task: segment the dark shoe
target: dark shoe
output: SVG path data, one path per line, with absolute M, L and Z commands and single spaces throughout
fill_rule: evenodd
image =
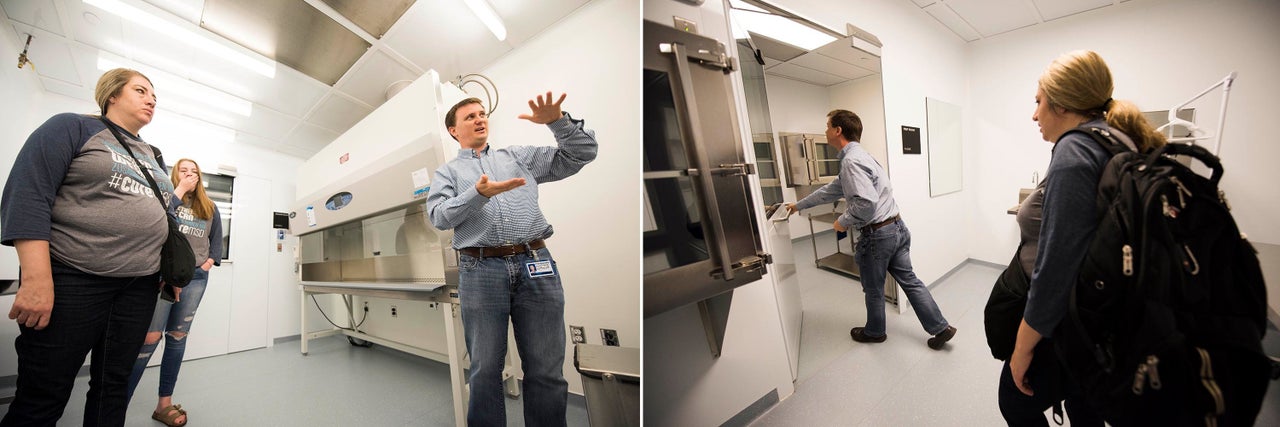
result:
M 927 341 L 929 348 L 936 350 L 943 348 L 944 344 L 953 338 L 957 331 L 956 327 L 949 326 L 943 331 Z
M 883 342 L 887 339 L 887 334 L 879 337 L 873 337 L 865 334 L 865 327 L 855 327 L 850 330 L 851 337 L 855 342 L 870 343 L 878 343 Z

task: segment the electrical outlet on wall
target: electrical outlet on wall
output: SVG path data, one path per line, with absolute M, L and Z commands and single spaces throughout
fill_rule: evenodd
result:
M 586 343 L 585 332 L 583 327 L 581 326 L 570 325 L 570 330 L 571 338 L 573 343 Z
M 610 329 L 605 329 L 601 328 L 602 340 L 605 346 L 620 346 L 618 336 L 616 330 Z
M 391 318 L 392 317 L 398 317 L 398 311 L 397 306 L 393 304 L 394 305 L 390 305 Z

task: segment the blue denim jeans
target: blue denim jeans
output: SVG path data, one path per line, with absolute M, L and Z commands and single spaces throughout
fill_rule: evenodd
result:
M 158 274 L 139 277 L 103 277 L 86 273 L 52 260 L 51 265 L 55 299 L 48 326 L 40 331 L 20 325 L 20 334 L 15 341 L 18 364 L 17 391 L 0 426 L 53 426 L 62 415 L 73 388 L 76 377 L 88 354 L 90 358 L 90 379 L 82 426 L 122 426 L 125 420 L 129 371 L 143 342 L 147 323 L 151 316 L 158 289 Z
M 949 325 L 924 283 L 913 273 L 910 257 L 911 235 L 904 222 L 900 219 L 891 224 L 862 235 L 856 244 L 855 261 L 859 265 L 867 312 L 867 319 L 864 333 L 869 336 L 877 337 L 886 335 L 885 318 L 884 284 L 887 274 L 891 274 L 902 288 L 925 331 L 931 335 L 935 335 L 945 330 Z
M 176 303 L 157 298 L 154 312 L 148 333 L 164 332 L 165 345 L 161 363 L 158 397 L 172 396 L 184 355 L 187 336 L 197 309 L 200 303 L 208 281 L 208 273 L 201 268 L 197 267 L 189 284 L 183 288 Z M 129 382 L 129 396 L 131 401 L 134 392 L 147 365 L 159 343 L 158 339 L 155 343 L 144 343 L 133 367 Z M 172 333 L 179 333 L 181 337 L 174 337 Z
M 566 426 L 567 383 L 562 375 L 565 354 L 564 297 L 558 270 L 547 248 L 532 252 L 505 257 L 477 258 L 460 254 L 460 282 L 459 291 L 466 344 L 471 358 L 470 373 L 470 398 L 467 417 L 469 426 L 506 426 L 502 376 L 507 351 L 508 321 L 512 324 L 524 374 L 523 387 L 523 403 L 525 426 Z M 531 277 L 528 262 L 550 261 L 554 274 Z

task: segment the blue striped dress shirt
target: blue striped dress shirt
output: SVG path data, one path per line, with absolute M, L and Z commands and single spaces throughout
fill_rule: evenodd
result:
M 899 210 L 893 197 L 886 174 L 878 162 L 856 141 L 851 141 L 841 150 L 839 157 L 841 169 L 836 180 L 825 185 L 795 204 L 797 209 L 801 210 L 822 204 L 835 202 L 843 196 L 848 206 L 847 210 L 838 217 L 840 224 L 850 230 L 857 230 L 869 225 L 884 221 L 898 214 Z
M 430 220 L 437 229 L 454 229 L 453 248 L 458 249 L 472 247 L 489 247 L 519 244 L 550 237 L 554 231 L 543 216 L 538 203 L 538 185 L 559 180 L 574 175 L 597 156 L 597 146 L 594 131 L 584 128 L 584 121 L 572 119 L 566 112 L 563 117 L 547 125 L 557 141 L 557 147 L 536 146 L 514 146 L 497 149 L 487 146 L 479 156 L 471 149 L 459 149 L 458 156 L 436 170 L 426 202 Z M 503 181 L 515 178 L 525 178 L 527 184 L 489 198 L 480 194 L 474 186 L 482 174 L 488 175 L 490 181 Z

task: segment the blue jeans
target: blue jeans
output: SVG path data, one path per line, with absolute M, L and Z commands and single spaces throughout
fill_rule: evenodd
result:
M 51 266 L 55 297 L 49 325 L 40 331 L 20 325 L 20 334 L 14 343 L 18 359 L 18 372 L 16 396 L 0 426 L 53 426 L 61 416 L 71 394 L 77 374 L 90 353 L 90 381 L 82 424 L 86 426 L 122 426 L 125 421 L 129 370 L 143 341 L 147 322 L 151 317 L 158 288 L 158 274 L 139 277 L 103 277 L 86 273 L 52 260 Z
M 904 291 L 925 331 L 931 335 L 936 335 L 944 331 L 949 325 L 924 283 L 913 272 L 910 257 L 911 235 L 904 222 L 900 219 L 891 224 L 862 235 L 858 240 L 855 251 L 855 261 L 859 265 L 867 312 L 867 319 L 864 332 L 867 336 L 878 337 L 885 335 L 885 315 L 884 284 L 887 273 L 892 275 Z
M 565 354 L 564 297 L 558 270 L 547 248 L 536 251 L 507 257 L 477 258 L 460 254 L 460 282 L 459 291 L 466 344 L 471 358 L 470 373 L 470 398 L 467 417 L 469 426 L 506 426 L 502 376 L 507 351 L 507 320 L 512 324 L 524 375 L 523 387 L 525 424 L 529 426 L 565 426 L 568 386 L 562 374 Z M 536 261 L 550 261 L 554 274 L 531 277 L 527 263 Z
M 161 363 L 158 397 L 172 396 L 185 351 L 186 338 L 208 282 L 208 273 L 201 268 L 197 267 L 189 284 L 182 289 L 178 302 L 174 303 L 157 298 L 148 334 L 164 332 L 165 345 Z M 129 396 L 131 401 L 134 392 L 147 365 L 159 343 L 158 339 L 154 342 L 145 342 L 136 358 L 129 381 Z M 181 337 L 172 336 L 177 332 Z

